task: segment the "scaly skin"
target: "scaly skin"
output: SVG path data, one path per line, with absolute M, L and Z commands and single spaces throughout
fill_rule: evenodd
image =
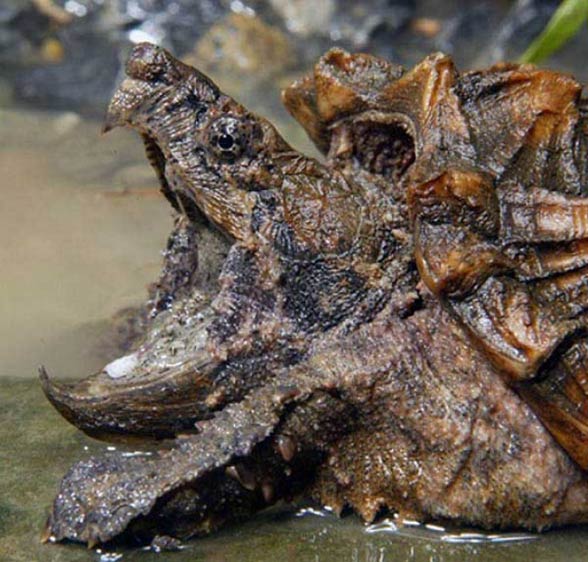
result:
M 460 76 L 447 57 L 434 54 L 410 72 L 373 57 L 332 50 L 319 61 L 314 73 L 285 91 L 284 102 L 327 157 L 324 165 L 291 149 L 268 122 L 252 114 L 199 73 L 152 44 L 134 48 L 125 78 L 110 103 L 105 129 L 126 125 L 140 132 L 164 194 L 178 214 L 161 277 L 150 292 L 151 319 L 144 340 L 135 352 L 75 385 L 60 385 L 41 374 L 46 395 L 65 417 L 90 435 L 135 434 L 174 438 L 161 453 L 131 457 L 119 452 L 77 463 L 64 478 L 48 521 L 47 536 L 96 544 L 131 534 L 145 541 L 159 533 L 187 539 L 296 495 L 310 495 L 339 511 L 348 504 L 369 521 L 384 508 L 424 520 L 439 519 L 484 527 L 540 528 L 588 520 L 588 482 L 582 469 L 588 456 L 582 415 L 583 391 L 582 287 L 583 243 L 574 241 L 563 258 L 543 241 L 569 243 L 583 235 L 586 146 L 582 106 L 573 80 L 529 67 L 504 66 Z M 535 182 L 553 178 L 549 193 L 534 191 Z M 508 131 L 490 124 L 508 115 Z M 544 151 L 545 139 L 562 150 Z M 568 93 L 555 97 L 556 85 Z

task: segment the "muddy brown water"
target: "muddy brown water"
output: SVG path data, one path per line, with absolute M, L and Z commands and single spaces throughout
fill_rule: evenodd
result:
M 79 545 L 41 545 L 39 538 L 47 512 L 61 476 L 74 461 L 112 446 L 86 437 L 62 419 L 45 400 L 36 379 L 37 366 L 43 363 L 54 376 L 79 377 L 92 373 L 114 357 L 110 343 L 111 318 L 119 309 L 141 303 L 146 285 L 157 277 L 164 243 L 171 226 L 171 212 L 160 196 L 137 137 L 122 130 L 100 138 L 98 123 L 84 121 L 72 113 L 60 113 L 0 110 L 0 182 L 2 198 L 0 205 L 0 517 L 0 562 L 146 561 L 258 561 L 273 560 L 326 562 L 333 561 L 368 562 L 401 561 L 578 561 L 588 559 L 588 527 L 569 528 L 539 535 L 479 533 L 470 529 L 446 529 L 389 519 L 367 527 L 352 515 L 341 519 L 315 506 L 278 506 L 241 525 L 231 527 L 216 535 L 187 543 L 181 552 L 159 554 L 145 550 L 90 551 Z M 282 128 L 301 147 L 305 142 L 284 124 Z

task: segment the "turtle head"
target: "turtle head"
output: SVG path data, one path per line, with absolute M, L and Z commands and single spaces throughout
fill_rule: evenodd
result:
M 117 126 L 131 127 L 141 133 L 146 142 L 150 159 L 157 169 L 164 193 L 176 209 L 186 211 L 189 216 L 196 208 L 232 239 L 242 239 L 248 231 L 252 203 L 249 192 L 279 188 L 280 179 L 279 167 L 276 163 L 284 153 L 291 153 L 291 149 L 269 122 L 252 113 L 228 95 L 222 93 L 210 79 L 197 70 L 176 59 L 165 49 L 143 42 L 133 49 L 126 66 L 126 77 L 115 93 L 107 111 L 104 130 L 108 131 Z
M 52 380 L 43 370 L 41 380 L 48 398 L 65 417 L 77 426 L 94 435 L 133 433 L 162 436 L 193 430 L 197 421 L 208 417 L 223 403 L 223 380 L 222 357 L 211 358 L 209 332 L 213 311 L 210 304 L 219 289 L 218 269 L 204 270 L 208 264 L 216 267 L 232 242 L 248 238 L 255 191 L 275 189 L 281 175 L 276 162 L 289 148 L 269 122 L 252 114 L 232 98 L 222 93 L 212 81 L 197 70 L 179 61 L 162 48 L 146 43 L 135 46 L 126 65 L 126 77 L 115 92 L 107 112 L 104 130 L 108 131 L 118 126 L 129 127 L 139 132 L 145 141 L 148 157 L 157 173 L 164 195 L 183 216 L 178 219 L 188 232 L 199 232 L 192 238 L 178 231 L 180 241 L 187 237 L 188 248 L 179 243 L 177 250 L 167 249 L 163 275 L 174 274 L 172 304 L 149 322 L 144 340 L 137 350 L 108 364 L 99 372 L 74 384 L 62 384 Z

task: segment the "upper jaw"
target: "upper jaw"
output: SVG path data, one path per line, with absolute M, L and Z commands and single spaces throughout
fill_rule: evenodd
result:
M 107 110 L 101 132 L 105 133 L 119 126 L 133 125 L 135 121 L 135 117 L 149 100 L 155 97 L 156 89 L 152 84 L 131 78 L 126 78 L 120 85 L 115 92 Z
M 152 98 L 157 91 L 176 82 L 181 79 L 181 74 L 171 58 L 166 51 L 154 45 L 146 43 L 142 43 L 135 46 L 126 64 L 125 71 L 127 77 L 119 86 L 113 96 L 108 108 L 102 132 L 106 132 L 117 126 L 121 126 L 132 123 L 132 117 L 143 104 Z
M 154 107 L 174 103 L 180 107 L 183 102 L 192 109 L 188 101 L 189 97 L 192 105 L 212 103 L 218 99 L 220 92 L 218 88 L 209 78 L 178 60 L 162 48 L 148 43 L 142 43 L 135 46 L 125 66 L 126 77 L 115 92 L 107 110 L 103 131 L 106 132 L 117 126 L 130 125 L 139 128 L 145 128 L 146 115 L 149 115 Z

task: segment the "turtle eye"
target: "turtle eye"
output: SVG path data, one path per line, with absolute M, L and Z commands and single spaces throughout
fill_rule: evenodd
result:
M 223 116 L 214 121 L 209 127 L 208 136 L 209 150 L 219 158 L 225 161 L 232 162 L 239 158 L 248 148 L 251 142 L 252 130 L 251 124 L 247 121 L 234 116 Z
M 234 137 L 230 134 L 221 134 L 217 140 L 218 148 L 224 151 L 231 150 L 235 143 Z

